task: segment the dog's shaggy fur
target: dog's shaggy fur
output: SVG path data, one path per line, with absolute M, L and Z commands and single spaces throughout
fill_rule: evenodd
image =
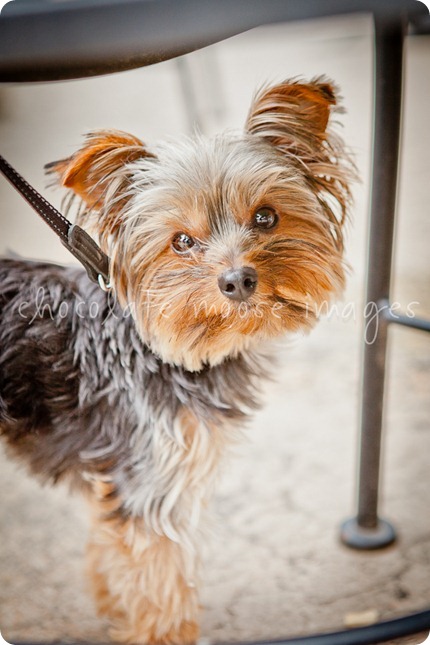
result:
M 287 332 L 310 328 L 315 323 L 317 308 L 344 287 L 343 230 L 349 200 L 349 164 L 340 140 L 326 129 L 336 101 L 333 85 L 319 78 L 309 83 L 289 82 L 263 89 L 253 100 L 244 135 L 200 138 L 162 145 L 150 152 L 141 141 L 124 133 L 106 131 L 90 135 L 82 148 L 71 158 L 50 164 L 49 170 L 84 203 L 77 221 L 96 237 L 110 259 L 112 292 L 107 294 L 89 282 L 83 270 L 16 260 L 0 260 L 0 429 L 11 451 L 27 461 L 32 472 L 54 482 L 64 479 L 87 495 L 93 512 L 93 529 L 87 557 L 99 609 L 111 617 L 113 638 L 132 643 L 190 643 L 197 638 L 200 513 L 213 485 L 218 462 L 244 417 L 255 407 L 260 381 L 265 376 L 265 342 Z

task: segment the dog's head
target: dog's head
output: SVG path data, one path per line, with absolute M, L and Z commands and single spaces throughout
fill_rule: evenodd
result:
M 81 197 L 85 206 L 78 222 L 95 235 L 111 260 L 111 282 L 122 307 L 131 306 L 141 338 L 164 360 L 194 370 L 217 363 L 250 347 L 254 342 L 312 326 L 317 308 L 343 288 L 344 279 L 342 230 L 350 200 L 348 163 L 341 141 L 327 130 L 332 110 L 336 109 L 335 91 L 330 83 L 318 78 L 311 83 L 287 82 L 263 89 L 254 97 L 242 136 L 221 135 L 212 139 L 197 137 L 159 146 L 151 152 L 139 139 L 117 131 L 103 131 L 89 135 L 84 146 L 70 158 L 51 165 L 63 184 Z

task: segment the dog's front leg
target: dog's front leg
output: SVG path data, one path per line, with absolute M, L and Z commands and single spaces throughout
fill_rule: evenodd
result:
M 88 550 L 88 561 L 92 585 L 99 611 L 110 619 L 112 625 L 111 638 L 121 642 L 140 644 L 186 644 L 195 642 L 198 635 L 197 621 L 199 608 L 195 583 L 196 563 L 189 550 L 165 536 L 146 529 L 141 518 L 124 518 L 116 513 L 108 515 L 109 496 L 102 500 L 100 494 L 102 487 L 108 492 L 109 486 L 99 482 L 92 533 Z

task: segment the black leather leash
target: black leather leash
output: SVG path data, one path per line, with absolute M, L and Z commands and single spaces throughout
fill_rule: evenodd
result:
M 58 236 L 63 244 L 82 264 L 91 280 L 98 283 L 103 290 L 108 290 L 111 286 L 109 282 L 109 258 L 96 243 L 81 227 L 74 225 L 67 219 L 45 199 L 0 155 L 0 170 L 9 181 Z

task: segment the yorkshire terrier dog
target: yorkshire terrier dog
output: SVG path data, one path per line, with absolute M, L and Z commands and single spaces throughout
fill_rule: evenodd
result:
M 341 139 L 327 129 L 332 113 L 338 111 L 335 88 L 323 77 L 308 82 L 288 81 L 259 91 L 252 102 L 243 134 L 185 139 L 149 150 L 138 138 L 115 130 L 89 134 L 82 148 L 71 157 L 49 165 L 49 171 L 81 201 L 76 221 L 95 237 L 110 259 L 110 293 L 90 282 L 82 269 L 8 258 L 0 261 L 0 429 L 10 451 L 26 461 L 31 471 L 51 482 L 66 480 L 88 497 L 93 515 L 87 562 L 98 608 L 112 621 L 112 638 L 129 643 L 193 643 L 198 635 L 199 544 L 202 530 L 201 515 L 212 488 L 219 461 L 246 415 L 255 407 L 267 363 L 268 341 L 283 334 L 310 328 L 315 323 L 319 307 L 341 291 L 344 284 L 343 227 L 350 204 L 350 164 Z

